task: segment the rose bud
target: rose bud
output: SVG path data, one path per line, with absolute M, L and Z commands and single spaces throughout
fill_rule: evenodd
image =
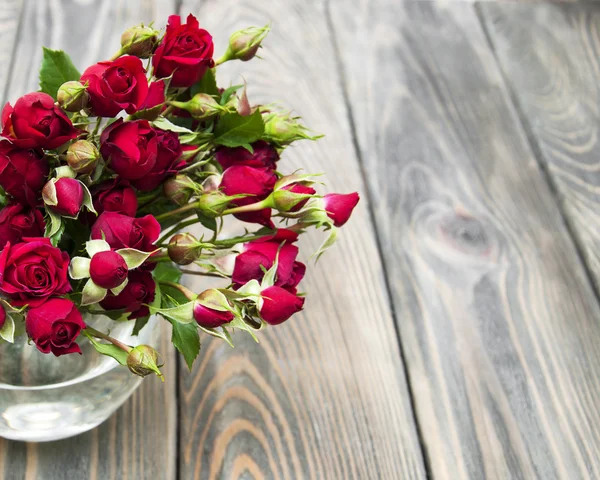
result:
M 271 171 L 264 168 L 260 169 L 244 166 L 234 166 L 225 170 L 221 182 L 220 187 L 227 196 L 244 195 L 246 197 L 234 199 L 232 203 L 237 206 L 243 206 L 259 202 L 263 200 L 269 196 L 278 177 Z M 261 224 L 269 228 L 273 228 L 273 224 L 271 220 L 271 208 L 264 208 L 258 211 L 235 214 L 234 216 L 243 221 Z
M 80 131 L 73 127 L 71 121 L 64 112 L 54 103 L 54 99 L 48 94 L 41 92 L 35 92 L 24 95 L 16 101 L 14 109 L 8 102 L 3 109 L 1 116 L 3 129 L 2 136 L 9 139 L 16 146 L 24 148 L 34 148 L 55 149 L 78 136 Z
M 156 162 L 158 149 L 157 134 L 146 120 L 140 120 L 125 122 L 121 118 L 103 130 L 100 140 L 100 150 L 109 167 L 123 179 L 128 180 L 139 179 L 149 174 Z
M 115 250 L 123 248 L 132 248 L 146 252 L 151 252 L 155 250 L 154 244 L 159 237 L 161 228 L 158 222 L 152 215 L 148 215 L 138 218 L 134 218 L 112 212 L 105 211 L 98 218 L 92 227 L 91 232 L 91 240 L 103 239 Z
M 7 141 L 0 141 L 0 186 L 10 195 L 18 201 L 33 206 L 39 205 L 41 196 L 41 191 L 46 181 L 49 171 L 49 167 L 45 159 L 40 156 L 37 151 L 20 149 Z
M 112 289 L 121 285 L 127 277 L 128 272 L 128 268 L 124 258 L 118 253 L 111 250 L 96 253 L 91 259 L 90 266 L 90 277 L 95 284 L 106 289 Z
M 167 198 L 177 205 L 183 205 L 187 204 L 199 186 L 187 176 L 183 174 L 179 174 L 174 177 L 168 178 L 163 184 L 163 192 L 166 198 Z
M 158 351 L 147 345 L 141 345 L 131 349 L 127 357 L 127 366 L 131 372 L 141 377 L 144 377 L 154 372 L 164 382 L 164 378 L 159 369 L 162 365 L 158 365 L 159 359 Z
M 100 155 L 99 151 L 92 142 L 85 140 L 78 140 L 69 146 L 66 153 L 66 160 L 71 169 L 77 173 L 82 174 L 88 174 L 94 171 L 98 162 Z
M 213 118 L 221 112 L 225 112 L 227 110 L 222 106 L 210 95 L 205 93 L 199 93 L 186 102 L 173 101 L 168 104 L 190 113 L 193 118 L 197 120 L 207 120 Z
M 277 325 L 282 323 L 296 313 L 302 310 L 305 299 L 294 294 L 278 286 L 273 286 L 262 290 L 261 294 L 263 301 L 260 311 L 261 318 L 267 323 L 271 325 Z
M 188 265 L 194 262 L 200 256 L 201 249 L 198 245 L 198 240 L 190 233 L 185 232 L 183 233 L 178 233 L 171 238 L 167 248 L 169 258 L 175 263 L 181 265 Z
M 295 141 L 303 139 L 316 140 L 324 135 L 310 135 L 310 130 L 298 122 L 299 117 L 293 117 L 288 113 L 274 112 L 276 113 L 267 113 L 263 118 L 265 125 L 264 138 L 278 145 L 283 146 L 288 145 Z
M 112 61 L 106 61 L 98 63 L 86 69 L 80 79 L 81 83 L 88 83 L 88 92 L 90 96 L 90 106 L 94 115 L 102 117 L 115 117 L 120 111 L 124 110 L 129 114 L 135 113 L 144 102 L 148 94 L 148 83 L 143 65 L 140 59 L 134 56 L 124 56 Z
M 27 334 L 42 353 L 52 353 L 57 356 L 74 353 L 82 353 L 75 340 L 86 326 L 76 305 L 68 299 L 60 298 L 51 298 L 44 303 L 28 310 L 25 322 Z
M 202 213 L 211 218 L 215 218 L 219 216 L 224 212 L 235 197 L 228 196 L 218 191 L 201 194 L 198 198 L 198 208 Z
M 243 61 L 247 61 L 254 58 L 262 42 L 270 30 L 269 24 L 263 27 L 251 27 L 234 32 L 229 39 L 229 45 L 227 51 L 217 63 L 218 64 L 224 63 L 225 61 L 237 59 Z
M 92 189 L 93 206 L 99 216 L 105 211 L 117 213 L 131 217 L 135 217 L 137 211 L 138 203 L 135 190 L 130 186 L 128 182 L 116 178 L 107 180 L 98 185 L 94 186 Z
M 128 29 L 121 35 L 121 52 L 119 53 L 132 55 L 144 59 L 149 58 L 153 52 L 158 42 L 158 31 L 149 26 L 145 26 L 142 24 Z
M 328 216 L 333 222 L 336 227 L 342 227 L 349 219 L 353 210 L 359 201 L 359 194 L 356 192 L 348 194 L 335 194 L 337 193 L 326 194 L 323 199 L 323 206 Z
M 234 314 L 229 311 L 220 311 L 205 306 L 196 301 L 194 304 L 193 313 L 194 318 L 201 327 L 208 328 L 216 328 L 228 323 L 234 319 Z
M 148 95 L 135 114 L 135 118 L 139 118 L 151 121 L 156 120 L 165 106 L 165 84 L 163 80 L 159 80 L 151 83 L 149 86 Z
M 174 15 L 169 17 L 167 28 L 161 43 L 152 57 L 152 62 L 154 69 L 154 75 L 158 78 L 164 78 L 172 76 L 170 84 L 171 88 L 184 87 L 189 87 L 199 81 L 208 69 L 213 67 L 214 63 L 212 59 L 214 48 L 212 37 L 206 30 L 199 28 L 199 24 L 196 18 L 190 14 L 187 18 L 187 24 L 182 24 L 180 16 Z
M 156 135 L 158 148 L 156 161 L 149 173 L 140 179 L 132 180 L 132 185 L 139 190 L 144 191 L 151 191 L 158 187 L 166 177 L 176 174 L 178 170 L 184 166 L 185 162 L 180 160 L 182 153 L 182 148 L 177 133 L 154 128 Z
M 56 179 L 52 179 L 45 185 L 42 191 L 42 196 L 46 205 L 53 211 L 63 216 L 67 217 L 76 218 L 83 204 L 84 198 L 84 190 L 80 181 L 66 177 Z
M 8 242 L 15 244 L 20 242 L 23 237 L 43 237 L 45 226 L 42 213 L 37 209 L 33 209 L 25 205 L 13 202 L 6 206 L 0 210 L 0 249 Z
M 71 286 L 67 277 L 70 258 L 68 254 L 53 246 L 48 238 L 27 238 L 26 242 L 13 245 L 7 244 L 0 253 L 0 277 L 2 281 L 0 285 L 0 291 L 12 299 L 11 304 L 15 306 L 27 305 L 34 307 L 41 305 L 48 297 L 62 295 L 71 291 Z
M 277 210 L 285 212 L 298 212 L 316 192 L 313 188 L 301 183 L 295 183 L 283 187 L 274 191 L 273 196 L 274 205 Z
M 256 168 L 267 168 L 271 170 L 276 170 L 276 163 L 279 159 L 279 155 L 276 149 L 272 145 L 262 140 L 260 140 L 251 144 L 253 152 L 248 151 L 246 148 L 242 147 L 229 148 L 229 147 L 218 147 L 214 156 L 224 170 L 235 165 L 243 165 Z
M 128 278 L 128 282 L 125 288 L 116 296 L 109 292 L 105 298 L 99 304 L 106 310 L 116 310 L 125 309 L 126 312 L 130 312 L 129 318 L 132 319 L 143 317 L 149 315 L 149 309 L 147 305 L 152 303 L 155 297 L 156 286 L 151 273 L 144 269 L 134 269 L 129 272 Z
M 82 84 L 78 81 L 68 81 L 61 85 L 57 93 L 57 100 L 59 104 L 65 111 L 72 112 L 77 112 L 87 107 L 89 100 L 89 95 L 87 92 L 87 87 Z

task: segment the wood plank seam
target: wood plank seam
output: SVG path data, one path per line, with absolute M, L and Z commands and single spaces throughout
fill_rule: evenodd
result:
M 331 6 L 331 0 L 325 0 L 325 18 L 335 60 L 335 69 L 343 100 L 347 119 L 352 138 L 352 146 L 359 165 L 368 199 L 368 207 L 371 226 L 375 233 L 376 245 L 384 276 L 385 288 L 385 297 L 390 309 L 390 313 L 394 321 L 394 327 L 400 359 L 406 380 L 411 412 L 415 427 L 425 473 L 427 478 L 432 478 L 432 472 L 430 460 L 422 429 L 416 410 L 415 398 L 411 376 L 404 353 L 401 340 L 401 333 L 399 327 L 399 321 L 393 300 L 388 269 L 383 253 L 383 246 L 376 222 L 374 209 L 375 201 L 367 175 L 365 164 L 358 141 L 357 130 L 349 95 L 348 86 L 345 80 L 345 71 L 330 10 Z
M 560 190 L 556 180 L 550 171 L 550 165 L 545 161 L 540 143 L 525 113 L 514 87 L 502 65 L 499 56 L 483 13 L 480 0 L 474 4 L 476 14 L 487 42 L 497 66 L 503 83 L 527 141 L 540 170 L 541 174 L 547 183 L 560 213 L 560 218 L 572 242 L 579 261 L 583 268 L 587 280 L 598 304 L 600 304 L 600 285 L 596 280 L 593 272 L 584 250 L 583 242 L 578 233 L 576 225 L 572 222 L 571 217 L 567 214 Z

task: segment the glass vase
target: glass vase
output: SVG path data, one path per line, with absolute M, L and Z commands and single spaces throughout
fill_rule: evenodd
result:
M 0 436 L 8 439 L 32 442 L 50 441 L 70 437 L 94 428 L 105 420 L 130 397 L 143 380 L 111 358 L 97 353 L 87 338 L 82 335 L 77 339 L 83 354 L 72 354 L 59 357 L 39 352 L 33 343 L 28 345 L 26 334 L 15 339 L 15 344 L 3 343 L 0 348 Z M 101 331 L 110 331 L 110 335 L 129 345 L 147 344 L 158 347 L 160 328 L 158 317 L 153 316 L 137 336 L 131 336 L 134 321 L 116 322 L 104 316 L 84 316 L 85 323 Z

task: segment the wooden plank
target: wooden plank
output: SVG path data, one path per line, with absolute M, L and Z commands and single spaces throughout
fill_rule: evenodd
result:
M 0 440 L 0 477 L 9 480 L 20 478 L 44 480 L 86 478 L 94 479 L 157 478 L 171 479 L 175 477 L 176 447 L 176 360 L 166 330 L 160 347 L 166 361 L 165 371 L 166 381 L 163 385 L 158 379 L 147 379 L 129 401 L 106 422 L 93 431 L 73 438 L 51 443 L 30 444 Z M 99 60 L 107 58 L 118 49 L 120 33 L 129 26 L 154 19 L 165 22 L 168 15 L 174 11 L 174 2 L 156 1 L 109 0 L 89 2 L 65 1 L 29 1 L 24 8 L 7 99 L 13 101 L 20 95 L 37 89 L 37 73 L 41 59 L 41 45 L 67 50 L 80 69 Z
M 301 288 L 309 293 L 305 311 L 284 324 L 261 333 L 259 346 L 241 333 L 233 336 L 237 347 L 233 350 L 222 342 L 203 339 L 203 347 L 192 376 L 182 375 L 180 394 L 180 474 L 182 478 L 423 478 L 424 471 L 388 300 L 366 198 L 364 198 L 337 245 L 315 266 L 311 263 Z M 303 142 L 286 151 L 280 167 L 289 172 L 301 167 L 310 172 L 328 171 L 327 182 L 333 191 L 364 191 L 342 100 L 336 79 L 338 75 L 322 2 L 278 0 L 268 2 L 226 0 L 217 2 L 183 2 L 182 16 L 192 11 L 216 38 L 216 54 L 223 53 L 229 34 L 240 28 L 272 22 L 273 29 L 261 54 L 263 61 L 225 63 L 219 70 L 221 84 L 247 79 L 250 101 L 266 103 L 278 100 L 296 110 L 312 128 L 327 135 L 320 143 Z M 324 238 L 315 233 L 301 245 L 305 261 Z M 193 286 L 199 291 L 204 287 L 197 283 Z
M 600 289 L 600 181 L 598 128 L 600 124 L 600 111 L 598 107 L 600 72 L 598 27 L 600 23 L 598 7 L 589 4 L 567 5 L 550 4 L 541 6 L 501 5 L 481 5 L 481 11 L 502 67 L 515 95 L 527 126 L 531 131 L 540 150 L 540 157 L 558 193 L 562 206 L 595 281 L 596 287 Z
M 472 5 L 357 0 L 331 4 L 330 13 L 343 66 L 345 83 L 380 234 L 418 418 L 433 478 L 597 478 L 600 474 L 599 436 L 600 310 L 552 194 L 531 151 Z M 523 21 L 531 31 L 537 24 Z

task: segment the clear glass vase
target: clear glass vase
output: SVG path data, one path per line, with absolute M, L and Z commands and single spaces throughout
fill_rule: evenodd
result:
M 74 354 L 55 357 L 51 354 L 46 355 L 39 352 L 33 344 L 28 345 L 26 334 L 14 340 L 15 344 L 3 343 L 0 348 L 0 436 L 8 439 L 32 442 L 50 441 L 70 437 L 94 428 L 108 418 L 118 407 L 122 405 L 143 380 L 111 358 L 98 354 L 88 340 L 81 335 L 78 339 L 83 355 Z M 89 325 L 101 331 L 110 331 L 110 335 L 129 345 L 147 344 L 157 348 L 160 331 L 158 317 L 153 316 L 137 336 L 131 336 L 134 322 L 116 322 L 104 316 L 88 316 L 83 319 Z

